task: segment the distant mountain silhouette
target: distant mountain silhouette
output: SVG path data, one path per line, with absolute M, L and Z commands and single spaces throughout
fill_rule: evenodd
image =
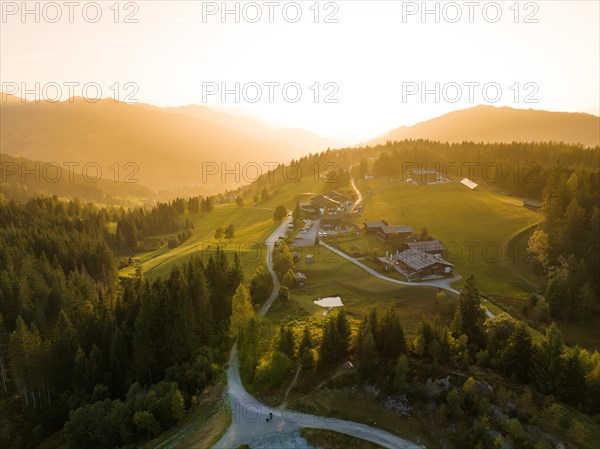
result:
M 448 142 L 470 141 L 496 143 L 509 143 L 515 141 L 553 141 L 592 146 L 600 145 L 600 118 L 590 114 L 580 113 L 553 112 L 538 110 L 515 109 L 507 107 L 477 106 L 472 108 L 453 112 L 410 126 L 404 126 L 391 131 L 383 136 L 370 140 L 368 144 L 377 144 L 395 140 L 416 139 L 425 139 Z
M 190 116 L 220 126 L 232 129 L 239 133 L 258 139 L 269 140 L 273 140 L 285 142 L 298 150 L 298 156 L 322 151 L 329 147 L 333 148 L 343 146 L 342 142 L 326 138 L 300 128 L 274 128 L 270 127 L 258 119 L 235 115 L 227 112 L 216 110 L 206 106 L 196 105 L 188 105 L 188 106 L 173 108 L 166 108 L 166 110 Z
M 29 159 L 2 154 L 0 169 L 0 198 L 14 199 L 20 201 L 24 201 L 37 196 L 54 196 L 71 199 L 78 198 L 84 201 L 92 201 L 100 204 L 130 206 L 138 206 L 145 203 L 152 204 L 155 198 L 153 191 L 139 183 L 120 182 L 116 183 L 111 172 L 105 173 L 106 177 L 96 180 L 96 174 L 91 170 L 86 179 L 81 173 L 81 168 L 65 166 L 61 164 L 51 165 L 44 161 L 36 161 Z
M 220 175 L 211 176 L 205 184 L 202 178 L 203 162 L 226 163 L 231 170 L 236 162 L 244 163 L 285 162 L 310 152 L 321 151 L 327 149 L 327 140 L 303 130 L 272 130 L 257 121 L 198 106 L 165 109 L 143 104 L 128 104 L 105 99 L 92 103 L 79 97 L 58 103 L 38 102 L 22 102 L 19 98 L 3 95 L 0 122 L 1 127 L 0 142 L 3 153 L 32 159 L 58 163 L 74 161 L 83 164 L 91 162 L 98 163 L 104 172 L 102 176 L 111 178 L 113 173 L 105 173 L 113 163 L 135 162 L 140 168 L 135 177 L 143 184 L 157 189 L 166 188 L 176 191 L 177 186 L 196 186 L 198 192 L 215 193 L 236 185 L 235 177 L 230 174 L 222 184 Z

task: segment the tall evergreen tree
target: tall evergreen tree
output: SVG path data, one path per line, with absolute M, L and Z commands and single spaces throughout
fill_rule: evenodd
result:
M 581 349 L 577 347 L 565 355 L 564 368 L 564 376 L 565 380 L 562 393 L 563 400 L 568 403 L 575 405 L 580 405 L 585 401 L 587 390 L 587 385 L 586 372 L 582 358 Z
M 506 347 L 501 353 L 501 361 L 504 371 L 508 375 L 513 375 L 520 381 L 526 382 L 529 377 L 529 368 L 533 352 L 533 345 L 531 336 L 525 323 L 521 322 L 517 326 L 513 333 L 509 338 Z
M 464 334 L 469 338 L 469 342 L 477 344 L 481 346 L 483 343 L 482 331 L 481 327 L 485 316 L 483 309 L 480 302 L 480 295 L 473 276 L 471 275 L 467 280 L 463 288 L 460 293 L 455 321 L 459 335 Z
M 530 376 L 536 387 L 540 391 L 545 394 L 559 394 L 564 383 L 564 362 L 563 358 L 564 346 L 562 335 L 556 324 L 552 323 L 545 331 L 545 335 L 539 344 L 535 346 L 531 366 Z

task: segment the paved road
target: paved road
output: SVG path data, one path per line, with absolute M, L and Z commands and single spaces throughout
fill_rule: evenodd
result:
M 363 198 L 362 194 L 357 187 L 355 183 L 355 180 L 352 176 L 351 181 L 351 185 L 357 196 L 357 199 L 353 205 L 350 212 L 354 212 L 356 208 L 359 204 L 363 202 Z
M 280 283 L 273 269 L 273 262 L 272 257 L 273 249 L 276 243 L 281 240 L 280 237 L 285 237 L 288 229 L 288 225 L 294 221 L 291 217 L 288 217 L 283 220 L 276 230 L 266 239 L 265 243 L 267 247 L 267 266 L 273 278 L 273 291 L 261 308 L 259 313 L 264 316 L 277 296 L 278 294 Z
M 232 413 L 232 422 L 229 429 L 212 449 L 234 449 L 240 445 L 268 435 L 290 433 L 305 427 L 336 431 L 366 440 L 390 449 L 419 449 L 423 447 L 395 436 L 383 430 L 370 427 L 366 425 L 334 418 L 321 417 L 292 411 L 282 408 L 271 408 L 261 403 L 249 394 L 245 389 L 240 378 L 237 354 L 237 344 L 233 346 L 229 360 L 229 365 L 226 372 L 229 396 Z M 268 251 L 267 256 L 267 265 L 273 276 L 274 286 L 273 292 L 260 310 L 261 315 L 265 314 L 277 296 L 279 283 L 273 270 L 272 259 L 272 251 L 280 236 L 285 236 L 287 226 L 291 219 L 286 219 L 266 241 Z M 269 414 L 274 414 L 271 422 L 265 421 Z

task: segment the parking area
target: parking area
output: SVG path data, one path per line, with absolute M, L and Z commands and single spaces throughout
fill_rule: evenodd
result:
M 304 220 L 305 226 L 296 236 L 294 244 L 301 247 L 306 246 L 310 246 L 314 245 L 315 240 L 318 231 L 320 220 L 311 220 L 307 219 Z

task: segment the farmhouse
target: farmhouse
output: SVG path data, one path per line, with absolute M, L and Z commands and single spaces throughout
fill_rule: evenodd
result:
M 319 210 L 310 202 L 303 202 L 299 204 L 300 209 L 302 212 L 304 217 L 306 218 L 313 219 L 317 219 L 319 215 Z
M 344 205 L 349 205 L 353 203 L 353 199 L 336 191 L 332 190 L 330 190 L 325 194 L 326 196 L 339 202 Z
M 398 253 L 390 258 L 396 264 L 398 271 L 402 272 L 408 279 L 420 279 L 431 276 L 441 276 L 450 274 L 454 265 L 439 256 L 435 256 L 421 251 L 409 249 Z
M 342 204 L 324 195 L 318 195 L 318 196 L 311 198 L 311 204 L 318 210 L 322 213 L 329 212 L 333 212 L 338 210 L 342 208 Z
M 430 254 L 436 255 L 441 255 L 445 251 L 445 247 L 437 240 L 427 240 L 425 241 L 409 242 L 405 244 L 406 249 L 415 250 Z
M 331 190 L 324 194 L 313 197 L 310 201 L 311 205 L 321 213 L 347 212 L 345 211 L 353 202 L 351 198 L 336 191 Z
M 343 213 L 337 212 L 335 213 L 326 213 L 322 215 L 321 220 L 321 226 L 324 227 L 332 227 L 339 226 L 343 220 L 345 216 Z
M 370 234 L 374 234 L 378 232 L 382 227 L 387 225 L 387 223 L 383 221 L 379 221 L 375 222 L 365 222 L 363 225 L 364 232 Z
M 397 225 L 395 226 L 383 226 L 379 228 L 377 235 L 382 241 L 388 242 L 400 240 L 405 239 L 409 237 L 413 234 L 414 230 L 411 226 L 403 225 Z

